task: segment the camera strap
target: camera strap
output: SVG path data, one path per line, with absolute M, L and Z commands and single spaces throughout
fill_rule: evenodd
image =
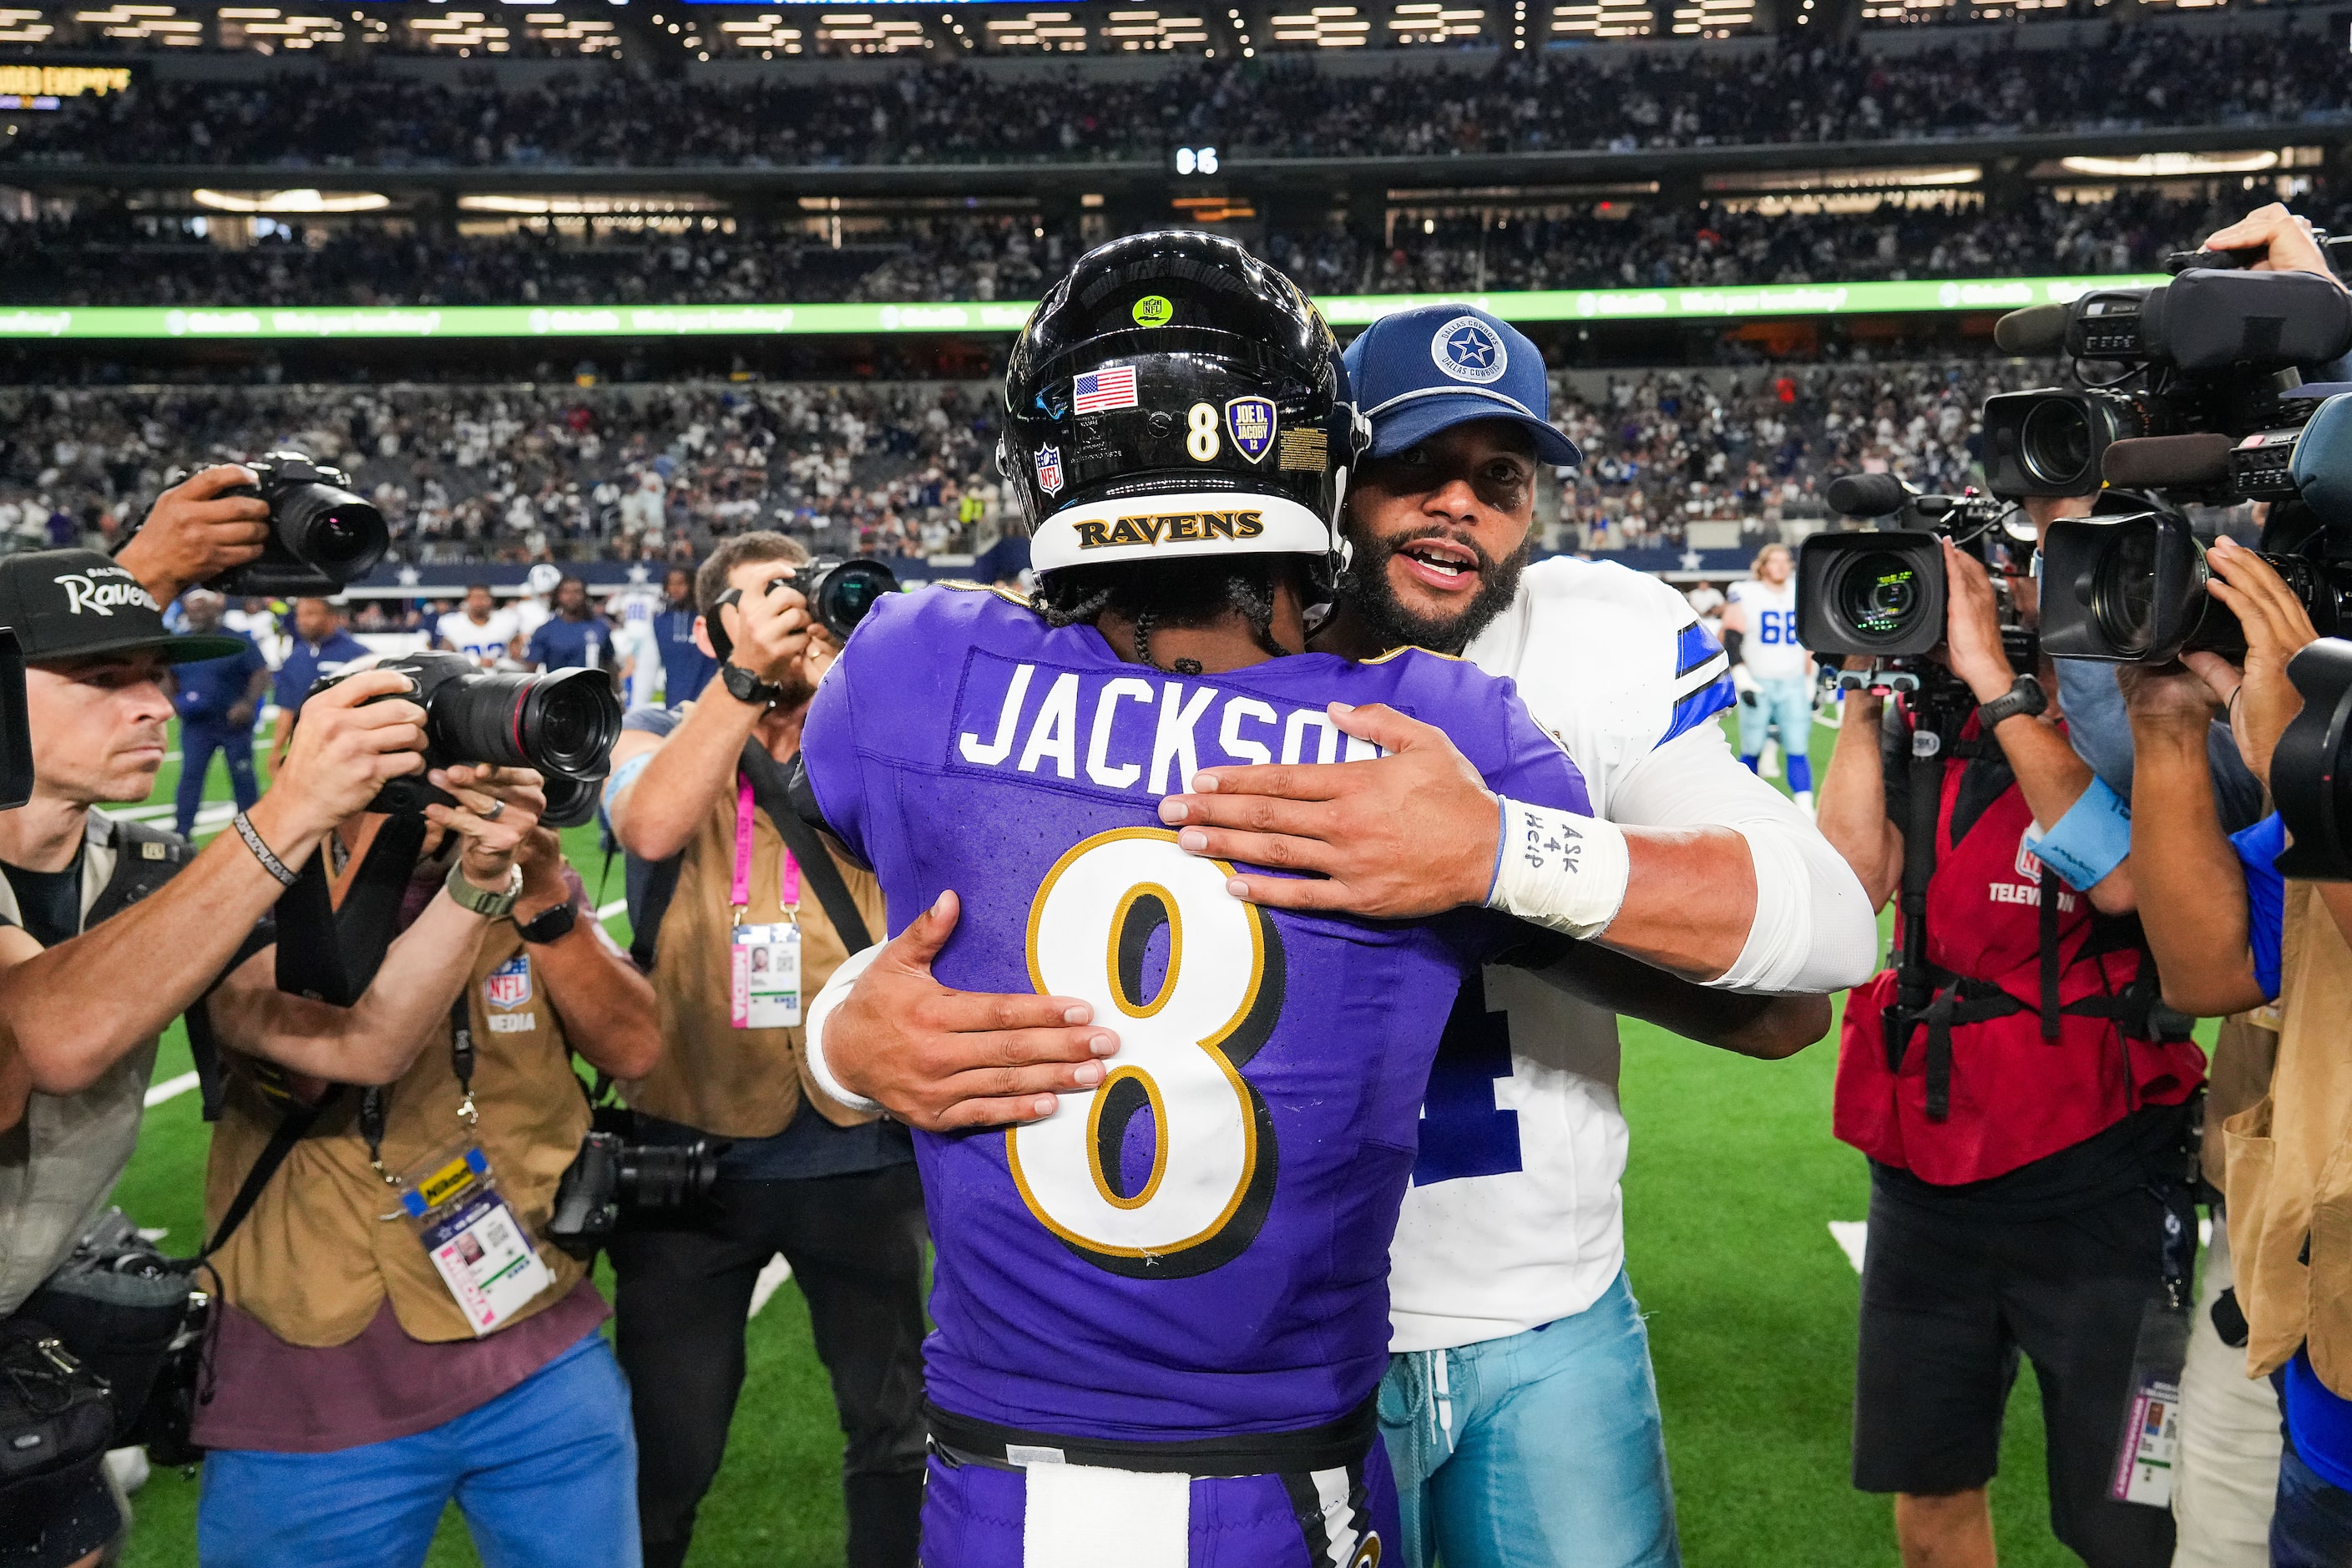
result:
M 450 1010 L 451 1065 L 461 1092 L 457 1116 L 469 1131 L 478 1123 L 478 1111 L 470 1088 L 478 1058 L 471 1026 L 470 978 L 453 1002 Z M 358 1112 L 358 1125 L 369 1150 L 370 1165 L 388 1185 L 398 1186 L 400 1179 L 383 1167 L 380 1157 L 387 1126 L 389 1086 L 377 1085 L 362 1089 Z
M 276 905 L 278 938 L 275 976 L 279 989 L 350 1008 L 369 988 L 396 932 L 400 907 L 429 826 L 421 813 L 396 813 L 383 820 L 337 906 L 325 855 L 311 855 Z
M 746 744 L 740 765 L 759 808 L 765 812 L 799 865 L 807 886 L 814 890 L 845 950 L 853 955 L 874 944 L 874 940 L 832 856 L 818 834 L 792 808 L 784 767 L 756 744 Z

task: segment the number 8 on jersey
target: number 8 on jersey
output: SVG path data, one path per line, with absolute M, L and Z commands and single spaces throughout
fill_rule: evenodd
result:
M 1031 981 L 1039 993 L 1081 998 L 1118 1032 L 1122 1046 L 1099 1088 L 1064 1095 L 1052 1116 L 1007 1132 L 1008 1165 L 1029 1211 L 1078 1255 L 1114 1273 L 1139 1278 L 1192 1276 L 1229 1261 L 1254 1240 L 1270 1205 L 1278 1157 L 1265 1103 L 1240 1071 L 1267 1038 L 1284 1002 L 1283 953 L 1277 931 L 1263 911 L 1225 891 L 1232 867 L 1178 850 L 1172 831 L 1125 827 L 1090 837 L 1067 852 L 1044 878 L 1029 914 L 1026 955 Z M 1155 949 L 1165 955 L 1160 980 L 1147 991 L 1149 962 Z

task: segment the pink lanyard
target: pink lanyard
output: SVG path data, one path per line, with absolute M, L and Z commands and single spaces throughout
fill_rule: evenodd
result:
M 740 772 L 736 826 L 734 867 L 730 902 L 739 924 L 749 902 L 753 830 L 753 792 L 748 775 Z M 795 917 L 800 893 L 800 868 L 789 847 L 780 847 L 779 903 L 786 912 Z

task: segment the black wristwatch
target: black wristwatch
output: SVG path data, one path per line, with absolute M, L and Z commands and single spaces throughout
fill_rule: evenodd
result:
M 523 941 L 529 943 L 544 944 L 557 941 L 569 934 L 576 925 L 577 907 L 568 899 L 544 910 L 527 922 L 516 921 L 517 927 Z
M 754 674 L 730 662 L 722 665 L 720 673 L 726 690 L 739 701 L 768 707 L 776 706 L 784 697 L 783 688 L 774 683 L 761 680 Z
M 1976 714 L 1981 733 L 1989 734 L 2003 721 L 2015 716 L 2038 717 L 2048 709 L 2047 697 L 2037 678 L 2030 674 L 2017 675 L 2009 692 L 1976 708 Z

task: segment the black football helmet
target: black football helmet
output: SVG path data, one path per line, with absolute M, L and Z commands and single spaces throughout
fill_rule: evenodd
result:
M 1335 574 L 1348 556 L 1339 521 L 1348 471 L 1368 440 L 1368 426 L 1355 409 L 1338 344 L 1320 313 L 1287 279 L 1230 239 L 1200 232 L 1164 231 L 1119 238 L 1089 251 L 1042 300 L 1010 353 L 998 464 L 1032 528 L 1032 563 L 1041 574 L 1083 563 L 1275 552 L 1318 555 Z

